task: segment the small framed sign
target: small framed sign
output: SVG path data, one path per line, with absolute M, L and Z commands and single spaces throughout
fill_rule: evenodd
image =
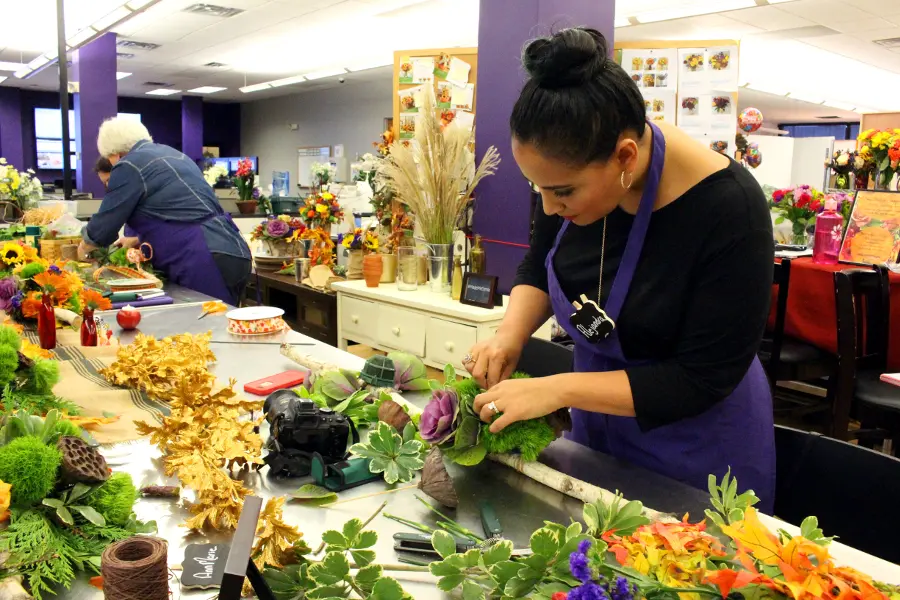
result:
M 464 304 L 490 309 L 494 309 L 498 282 L 497 276 L 482 275 L 471 273 L 466 273 L 463 279 L 460 297 L 460 302 Z

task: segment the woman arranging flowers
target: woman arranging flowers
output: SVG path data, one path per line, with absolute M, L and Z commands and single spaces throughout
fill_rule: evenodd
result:
M 572 408 L 572 440 L 705 490 L 709 473 L 722 476 L 730 466 L 746 486 L 757 491 L 767 509 L 772 507 L 775 478 L 773 419 L 768 380 L 756 355 L 768 314 L 773 265 L 772 226 L 764 194 L 749 171 L 666 123 L 648 123 L 640 90 L 623 69 L 610 59 L 606 39 L 596 30 L 574 28 L 531 43 L 522 54 L 529 76 L 510 118 L 513 154 L 523 175 L 541 191 L 543 214 L 537 214 L 531 248 L 520 266 L 503 322 L 494 338 L 475 344 L 462 362 L 486 392 L 477 397 L 474 408 L 495 433 L 514 423 Z M 510 379 L 526 341 L 551 313 L 575 340 L 574 373 L 528 379 Z

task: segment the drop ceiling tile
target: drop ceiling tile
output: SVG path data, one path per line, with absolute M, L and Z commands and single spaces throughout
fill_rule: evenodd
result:
M 853 33 L 852 35 L 859 40 L 868 41 L 897 37 L 900 37 L 900 26 L 895 26 L 893 27 L 874 30 L 870 30 Z
M 824 18 L 832 22 L 839 20 L 862 20 L 873 16 L 871 13 L 849 5 L 845 2 L 832 0 L 800 0 L 793 2 L 787 2 L 778 6 L 778 8 L 795 15 L 821 23 L 825 23 Z
M 849 33 L 849 34 L 876 30 L 893 28 L 894 24 L 883 18 L 874 17 L 861 20 L 847 21 L 835 23 L 830 26 L 843 33 Z
M 814 22 L 782 10 L 775 6 L 761 6 L 743 10 L 731 11 L 727 14 L 728 18 L 734 19 L 761 29 L 771 31 L 785 29 L 791 29 L 816 25 Z

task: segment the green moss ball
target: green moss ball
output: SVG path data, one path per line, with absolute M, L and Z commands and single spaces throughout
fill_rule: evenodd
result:
M 5 326 L 0 326 L 0 346 L 8 346 L 17 351 L 21 349 L 21 339 L 18 333 L 13 328 L 3 325 Z
M 513 423 L 497 434 L 491 433 L 489 424 L 482 425 L 481 440 L 488 452 L 499 454 L 513 452 L 521 454 L 523 460 L 529 462 L 537 460 L 538 455 L 551 443 L 557 438 L 555 432 L 544 418 Z
M 0 345 L 0 387 L 5 386 L 10 383 L 15 379 L 15 374 L 19 364 L 18 353 L 15 349 L 10 346 Z
M 61 437 L 71 436 L 72 437 L 81 437 L 83 430 L 71 421 L 61 419 L 55 423 L 54 430 Z
M 35 361 L 29 375 L 29 383 L 28 387 L 30 391 L 36 394 L 42 394 L 51 395 L 54 387 L 59 381 L 60 377 L 58 360 L 39 359 Z
M 85 503 L 95 509 L 104 516 L 107 522 L 112 525 L 122 526 L 126 525 L 133 511 L 133 506 L 139 495 L 130 475 L 122 472 L 116 472 L 111 475 L 109 479 L 86 497 Z
M 37 437 L 28 436 L 18 438 L 0 449 L 0 480 L 11 485 L 11 503 L 16 506 L 32 506 L 42 501 L 54 489 L 61 460 L 61 452 L 55 447 L 46 445 Z

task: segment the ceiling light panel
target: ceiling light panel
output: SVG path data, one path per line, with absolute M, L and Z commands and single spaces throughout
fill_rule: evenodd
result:
M 1 83 L 7 79 L 9 77 L 4 76 L 0 76 L 0 83 Z
M 325 70 L 308 73 L 305 76 L 307 80 L 313 80 L 325 78 L 339 75 L 344 73 L 344 69 L 328 69 L 330 70 Z
M 203 94 L 212 94 L 218 92 L 223 91 L 227 89 L 226 87 L 204 86 L 199 87 L 187 91 L 190 93 Z
M 243 87 L 239 88 L 242 93 L 250 93 L 264 90 L 271 89 L 271 85 L 268 83 L 260 83 L 262 84 L 257 84 Z
M 173 89 L 165 88 L 161 88 L 159 89 L 151 90 L 145 93 L 148 95 L 166 96 L 178 94 L 182 92 L 182 90 Z
M 23 63 L 7 62 L 0 61 L 0 71 L 5 71 L 14 72 L 22 69 L 26 67 L 27 65 Z
M 129 72 L 116 72 L 116 79 L 119 80 L 129 77 L 133 74 Z
M 271 81 L 266 83 L 271 87 L 280 87 L 284 86 L 291 85 L 303 82 L 307 80 L 306 76 L 301 75 L 299 76 L 294 76 Z
M 97 30 L 104 30 L 112 26 L 125 18 L 131 14 L 133 11 L 125 6 L 120 6 L 120 7 L 107 14 L 103 17 L 92 23 L 92 27 Z
M 69 37 L 66 42 L 70 47 L 78 46 L 97 35 L 98 31 L 91 27 L 89 27 L 80 31 L 73 36 Z

